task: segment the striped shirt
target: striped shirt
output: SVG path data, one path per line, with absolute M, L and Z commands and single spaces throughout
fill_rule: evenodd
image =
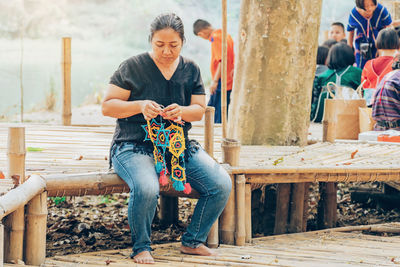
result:
M 394 70 L 385 76 L 379 84 L 375 93 L 375 100 L 373 104 L 373 111 L 372 115 L 375 121 L 395 121 L 400 120 L 400 70 Z M 374 130 L 385 130 L 389 129 L 389 128 L 376 125 Z M 400 130 L 400 127 L 397 127 L 396 130 Z

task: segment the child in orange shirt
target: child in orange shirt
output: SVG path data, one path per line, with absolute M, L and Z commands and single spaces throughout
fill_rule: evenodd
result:
M 222 49 L 222 33 L 221 29 L 214 29 L 210 23 L 204 20 L 198 19 L 193 25 L 193 30 L 195 35 L 200 37 L 211 42 L 211 66 L 210 66 L 212 77 L 212 82 L 210 88 L 210 99 L 207 106 L 211 106 L 215 107 L 215 114 L 214 123 L 221 123 L 221 71 Z M 230 96 L 233 85 L 234 59 L 234 44 L 232 38 L 228 33 L 227 40 L 227 71 L 228 75 L 227 80 L 227 109 L 229 106 L 230 100 Z

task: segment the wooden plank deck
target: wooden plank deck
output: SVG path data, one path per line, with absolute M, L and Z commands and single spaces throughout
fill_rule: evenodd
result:
M 217 249 L 218 256 L 204 257 L 185 255 L 179 253 L 179 243 L 159 245 L 154 246 L 153 254 L 156 261 L 155 266 L 208 266 L 212 265 L 219 266 L 293 266 L 297 267 L 324 266 L 338 267 L 343 266 L 398 266 L 400 262 L 400 236 L 386 237 L 362 234 L 361 232 L 338 232 L 334 230 L 321 231 L 264 237 L 254 239 L 252 243 L 242 247 L 223 245 Z M 135 265 L 129 257 L 130 249 L 116 250 L 94 252 L 74 255 L 55 256 L 46 260 L 44 267 L 68 266 L 106 266 L 108 261 L 108 266 L 118 267 Z M 400 230 L 400 223 L 385 224 L 385 225 Z M 18 266 L 5 264 L 6 267 Z
M 263 169 L 273 172 L 277 169 L 292 169 L 296 170 L 315 169 L 331 169 L 335 170 L 346 169 L 400 169 L 400 145 L 382 143 L 377 144 L 350 142 L 340 142 L 336 143 L 317 143 L 306 147 L 262 146 L 241 146 L 240 165 L 235 172 L 250 172 L 255 169 Z M 79 173 L 103 171 L 108 170 L 108 159 L 109 147 L 114 130 L 114 126 L 85 127 L 26 124 L 26 145 L 28 149 L 26 157 L 27 174 L 36 173 L 44 174 L 61 173 Z M 0 170 L 6 171 L 6 155 L 7 129 L 10 124 L 0 124 Z M 221 160 L 221 129 L 218 124 L 215 128 L 215 139 L 214 152 L 216 160 Z M 198 140 L 202 144 L 204 143 L 203 136 L 203 126 L 196 123 L 190 133 L 190 138 Z M 352 158 L 352 152 L 356 152 Z

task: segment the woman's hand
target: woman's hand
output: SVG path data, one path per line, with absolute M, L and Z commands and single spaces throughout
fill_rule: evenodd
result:
M 153 101 L 148 100 L 144 100 L 142 103 L 141 107 L 141 111 L 143 115 L 146 120 L 150 120 L 158 116 L 162 111 L 162 109 L 159 104 Z
M 175 103 L 170 105 L 165 108 L 164 109 L 162 113 L 163 118 L 166 119 L 171 120 L 177 123 L 180 123 L 182 120 L 182 107 L 179 105 Z

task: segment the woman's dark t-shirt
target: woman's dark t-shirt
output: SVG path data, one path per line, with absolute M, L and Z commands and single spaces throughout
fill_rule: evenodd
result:
M 177 68 L 170 80 L 166 80 L 148 53 L 143 53 L 132 57 L 121 63 L 118 69 L 110 79 L 110 83 L 119 87 L 130 91 L 130 95 L 128 101 L 143 100 L 151 100 L 165 107 L 171 104 L 175 103 L 182 106 L 189 106 L 191 102 L 191 95 L 205 95 L 205 89 L 201 77 L 199 67 L 192 61 L 184 57 L 180 56 Z M 142 113 L 130 117 L 122 119 L 117 119 L 116 127 L 112 143 L 130 142 L 143 143 L 145 138 L 145 132 L 141 126 L 147 124 Z M 192 124 L 186 121 L 183 127 L 186 140 L 188 138 L 188 132 Z

